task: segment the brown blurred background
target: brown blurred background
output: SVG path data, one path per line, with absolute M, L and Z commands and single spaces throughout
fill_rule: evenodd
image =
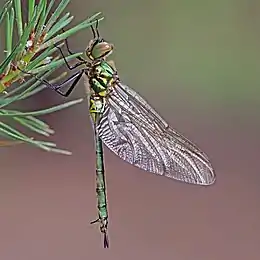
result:
M 260 259 L 260 177 L 259 168 L 260 122 L 259 117 L 260 87 L 260 2 L 255 0 L 183 1 L 179 0 L 143 1 L 96 0 L 92 1 L 71 0 L 68 11 L 75 15 L 75 23 L 101 10 L 106 19 L 99 24 L 102 36 L 116 45 L 113 56 L 122 80 L 146 98 L 172 126 L 195 142 L 209 155 L 216 170 L 217 180 L 215 185 L 207 188 L 188 185 L 150 174 L 136 168 L 122 161 L 105 148 L 105 155 L 110 219 L 109 232 L 111 249 L 102 249 L 102 239 L 97 226 L 88 224 L 96 218 L 95 175 L 95 156 L 92 130 L 89 119 L 87 102 L 44 118 L 57 131 L 52 140 L 58 143 L 59 147 L 71 150 L 74 154 L 69 157 L 45 152 L 26 146 L 4 149 L 1 153 L 0 205 L 0 260 L 95 260 L 104 258 L 108 260 L 159 259 L 168 260 L 253 260 Z M 63 102 L 63 98 L 47 89 L 29 101 L 23 102 L 23 109 L 38 109 Z M 87 29 L 69 40 L 72 49 L 79 51 L 84 49 L 91 38 L 91 32 Z M 82 81 L 71 99 L 84 96 Z

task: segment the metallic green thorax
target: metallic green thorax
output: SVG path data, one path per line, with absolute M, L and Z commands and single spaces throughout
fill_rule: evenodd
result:
M 110 64 L 104 60 L 96 60 L 98 61 L 94 61 L 92 66 L 91 67 L 88 72 L 89 84 L 91 93 L 90 98 L 90 103 L 89 101 L 90 106 L 89 108 L 90 114 L 94 122 L 96 122 L 96 114 L 98 113 L 102 114 L 103 112 L 104 107 L 106 99 L 106 97 L 111 90 L 113 88 L 114 84 L 118 78 L 116 72 Z
M 106 96 L 110 88 L 112 87 L 115 80 L 116 73 L 113 68 L 109 65 L 109 63 L 103 60 L 99 60 L 94 62 L 92 67 L 89 71 L 88 75 L 89 79 L 89 83 L 91 88 L 93 92 L 93 94 L 104 97 Z

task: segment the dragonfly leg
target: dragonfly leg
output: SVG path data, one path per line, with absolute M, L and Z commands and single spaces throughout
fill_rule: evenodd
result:
M 76 53 L 72 51 L 69 47 L 69 43 L 67 37 L 65 40 L 64 38 L 65 45 L 68 53 L 71 55 L 75 54 Z M 86 60 L 84 59 L 80 56 L 76 58 L 78 60 L 82 62 L 82 64 L 86 63 Z M 62 27 L 62 30 L 61 28 L 62 32 L 66 32 L 65 31 Z M 59 48 L 61 53 L 62 53 L 62 56 L 64 56 L 62 52 L 60 48 Z
M 70 50 L 67 38 L 64 40 L 66 48 L 68 53 L 72 55 L 75 54 L 75 53 Z M 82 62 L 86 62 L 86 60 L 80 56 L 76 58 L 78 59 L 78 60 Z M 65 32 L 65 31 L 62 27 L 62 31 Z
M 86 60 L 79 56 L 80 57 L 76 57 L 77 60 L 79 60 L 79 62 L 72 66 L 69 65 L 64 54 L 62 50 L 58 45 L 54 44 L 54 46 L 58 49 L 62 56 L 65 62 L 65 63 L 69 70 L 72 70 L 84 64 L 87 64 L 88 63 L 87 60 Z M 68 44 L 68 40 L 66 39 L 64 39 L 65 45 L 68 53 L 72 55 L 75 54 L 75 53 L 71 51 Z M 62 27 L 62 32 L 66 32 L 65 31 Z
M 92 34 L 93 34 L 93 38 L 96 39 L 100 38 L 100 35 L 98 29 L 99 20 L 97 18 L 96 20 L 95 29 L 92 24 L 91 26 Z
M 58 93 L 65 97 L 68 97 L 72 92 L 81 78 L 84 72 L 84 69 L 82 69 L 82 70 L 78 72 L 73 75 L 72 76 L 74 80 L 69 88 L 65 93 L 62 93 L 58 88 Z M 68 83 L 70 79 L 71 78 L 67 79 L 68 80 L 62 83 L 63 85 Z M 58 87 L 60 88 L 63 86 L 61 85 Z
M 63 59 L 64 59 L 66 65 L 69 70 L 72 70 L 78 67 L 87 63 L 87 61 L 85 60 L 79 60 L 81 61 L 77 63 L 72 66 L 70 66 L 66 59 L 66 58 L 62 50 L 59 46 L 55 45 L 55 47 L 59 50 L 61 54 Z M 69 53 L 72 54 L 74 53 Z M 66 44 L 66 41 L 65 42 Z
M 78 82 L 82 76 L 85 71 L 84 69 L 81 70 L 77 72 L 71 76 L 66 80 L 63 82 L 59 84 L 52 84 L 50 83 L 46 80 L 42 78 L 41 78 L 34 74 L 30 72 L 27 72 L 19 68 L 18 69 L 25 74 L 31 75 L 33 77 L 44 84 L 45 85 L 50 88 L 57 92 L 59 94 L 65 97 L 68 97 L 76 86 Z M 71 82 L 72 82 L 69 88 L 66 92 L 62 92 L 60 89 L 65 86 L 69 84 Z

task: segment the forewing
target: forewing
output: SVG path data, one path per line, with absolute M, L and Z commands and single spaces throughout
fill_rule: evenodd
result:
M 104 144 L 122 159 L 144 170 L 185 182 L 203 185 L 211 185 L 215 180 L 215 174 L 207 156 L 195 145 L 179 133 L 172 129 L 148 103 L 136 92 L 125 85 L 120 84 L 115 86 L 109 95 L 106 102 L 104 113 L 97 127 L 97 131 Z

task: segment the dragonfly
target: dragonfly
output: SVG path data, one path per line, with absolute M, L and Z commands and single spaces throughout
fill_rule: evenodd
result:
M 94 131 L 94 136 L 96 152 L 96 187 L 98 218 L 90 223 L 99 223 L 100 230 L 104 237 L 103 242 L 104 249 L 109 247 L 108 234 L 108 212 L 105 175 L 103 144 L 123 160 L 141 169 L 155 174 L 191 184 L 203 185 L 206 186 L 211 185 L 215 182 L 216 178 L 215 172 L 207 155 L 193 143 L 174 129 L 135 91 L 128 86 L 122 83 L 119 76 L 113 61 L 108 60 L 108 56 L 112 53 L 114 48 L 113 44 L 108 42 L 100 36 L 98 28 L 98 21 L 95 27 L 91 26 L 93 38 L 89 43 L 85 51 L 85 57 L 81 56 L 77 57 L 78 61 L 74 66 L 69 65 L 60 47 L 56 46 L 60 51 L 67 66 L 71 71 L 78 68 L 76 72 L 66 80 L 60 84 L 50 84 L 47 80 L 38 78 L 48 87 L 65 97 L 69 96 L 83 75 L 85 79 L 85 84 L 88 90 L 89 111 Z M 65 43 L 68 53 L 73 54 L 66 39 Z M 69 86 L 65 92 L 62 90 L 64 86 Z

